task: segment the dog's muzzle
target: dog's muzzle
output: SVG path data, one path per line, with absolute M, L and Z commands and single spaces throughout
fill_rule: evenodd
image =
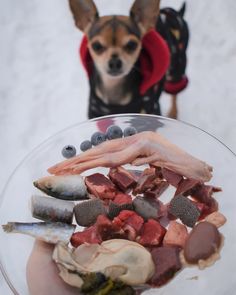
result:
M 117 55 L 113 55 L 109 61 L 108 64 L 108 74 L 113 75 L 111 76 L 116 76 L 122 74 L 122 69 L 123 65 L 121 60 Z

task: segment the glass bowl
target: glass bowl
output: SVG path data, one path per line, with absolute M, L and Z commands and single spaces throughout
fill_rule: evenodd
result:
M 78 148 L 83 140 L 89 139 L 92 133 L 99 130 L 103 131 L 110 125 L 115 124 L 123 128 L 131 125 L 136 127 L 139 131 L 147 130 L 158 131 L 168 139 L 196 157 L 206 162 L 215 168 L 211 184 L 222 187 L 223 191 L 215 194 L 220 206 L 220 211 L 226 216 L 228 221 L 220 230 L 225 238 L 224 246 L 221 252 L 221 258 L 212 266 L 201 271 L 196 267 L 186 268 L 167 284 L 161 288 L 148 290 L 144 294 L 159 294 L 164 295 L 189 294 L 193 295 L 206 294 L 219 295 L 234 294 L 236 286 L 235 272 L 236 260 L 236 229 L 236 203 L 234 183 L 236 179 L 236 155 L 222 143 L 214 137 L 200 129 L 185 123 L 157 116 L 145 115 L 126 114 L 122 115 L 105 117 L 78 124 L 64 130 L 51 137 L 31 152 L 17 167 L 9 179 L 1 196 L 0 202 L 0 224 L 4 224 L 9 221 L 28 222 L 36 221 L 32 218 L 29 206 L 30 196 L 37 191 L 32 184 L 34 180 L 46 175 L 48 167 L 62 160 L 61 149 L 68 144 L 72 144 Z M 27 260 L 31 251 L 34 239 L 21 234 L 5 234 L 0 228 L 0 268 L 7 283 L 15 295 L 27 295 L 28 292 L 25 273 Z

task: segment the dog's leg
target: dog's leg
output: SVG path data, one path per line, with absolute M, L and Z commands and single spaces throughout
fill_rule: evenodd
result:
M 167 116 L 170 118 L 175 119 L 177 119 L 178 115 L 177 100 L 177 95 L 175 94 L 176 95 L 172 95 L 171 98 L 171 107 Z

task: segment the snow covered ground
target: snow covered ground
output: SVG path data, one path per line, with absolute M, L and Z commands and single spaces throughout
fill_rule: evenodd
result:
M 0 136 L 1 140 L 0 149 L 0 191 L 16 165 L 31 149 L 56 132 L 68 126 L 86 119 L 87 109 L 88 87 L 87 79 L 78 57 L 77 51 L 82 35 L 75 27 L 68 6 L 67 0 L 0 0 Z M 190 25 L 191 39 L 188 53 L 189 57 L 188 74 L 191 82 L 188 88 L 179 98 L 180 115 L 179 119 L 193 124 L 213 134 L 236 152 L 236 85 L 235 81 L 236 61 L 236 22 L 235 18 L 236 4 L 234 0 L 223 1 L 219 0 L 211 1 L 202 0 L 194 1 L 188 0 L 186 17 Z M 97 0 L 96 2 L 101 14 L 127 14 L 133 0 Z M 177 8 L 181 6 L 183 0 L 162 0 L 162 6 L 172 6 Z M 165 114 L 169 103 L 169 98 L 163 94 L 161 102 Z M 0 287 L 0 294 L 8 295 L 12 292 Z M 0 286 L 4 286 L 1 277 Z

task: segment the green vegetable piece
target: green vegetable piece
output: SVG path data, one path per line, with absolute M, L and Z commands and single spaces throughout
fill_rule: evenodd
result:
M 93 295 L 108 295 L 112 293 L 110 293 L 113 288 L 114 284 L 112 280 L 111 279 L 107 279 L 109 280 L 107 281 L 105 286 L 100 290 L 96 291 L 98 292 Z
M 136 293 L 134 289 L 130 286 L 126 285 L 122 282 L 116 282 L 115 281 L 114 286 L 112 290 L 109 294 L 110 295 L 135 295 Z
M 84 282 L 81 288 L 81 291 L 86 294 L 89 292 L 94 291 L 94 289 L 98 289 L 103 283 L 107 281 L 106 276 L 101 273 L 91 273 L 84 275 L 82 278 Z
M 89 295 L 136 295 L 135 290 L 131 287 L 127 285 L 122 282 L 113 282 L 110 278 L 106 278 L 102 273 L 88 273 L 90 274 L 82 275 L 82 278 L 84 282 L 81 288 L 82 294 Z

